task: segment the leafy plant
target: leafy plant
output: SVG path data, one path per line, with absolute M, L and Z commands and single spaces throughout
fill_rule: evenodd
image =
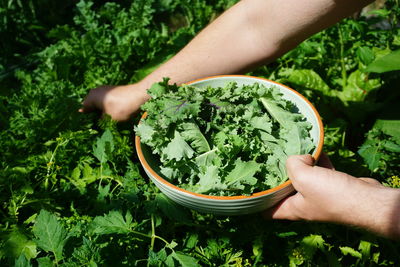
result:
M 226 0 L 100 1 L 61 1 L 32 0 L 28 1 L 3 1 L 0 5 L 0 34 L 2 38 L 0 61 L 0 265 L 5 266 L 133 266 L 286 266 L 290 265 L 375 266 L 399 266 L 399 244 L 349 227 L 318 223 L 265 221 L 258 214 L 234 217 L 218 217 L 189 210 L 175 204 L 159 192 L 142 171 L 133 150 L 133 126 L 140 119 L 117 125 L 106 117 L 98 121 L 96 115 L 79 114 L 77 110 L 88 90 L 102 84 L 124 84 L 137 81 L 174 54 L 208 23 L 236 1 Z M 371 15 L 348 19 L 315 35 L 271 64 L 255 70 L 252 74 L 281 81 L 307 96 L 321 114 L 325 127 L 325 149 L 337 169 L 358 176 L 372 176 L 388 186 L 399 188 L 398 122 L 400 118 L 396 110 L 400 99 L 399 74 L 386 60 L 400 49 L 400 35 L 397 27 L 400 11 L 397 1 L 389 0 Z M 372 72 L 374 63 L 387 72 Z M 378 147 L 377 154 L 367 153 Z
M 159 158 L 162 164 L 159 171 L 171 182 L 193 192 L 215 195 L 230 195 L 247 194 L 277 186 L 288 179 L 284 165 L 289 155 L 311 153 L 315 147 L 309 133 L 312 126 L 297 110 L 295 104 L 282 98 L 279 89 L 258 84 L 240 86 L 236 83 L 231 83 L 222 88 L 200 88 L 185 85 L 181 87 L 168 85 L 168 80 L 154 85 L 147 91 L 153 98 L 141 107 L 148 115 L 136 128 L 136 132 L 141 138 Z

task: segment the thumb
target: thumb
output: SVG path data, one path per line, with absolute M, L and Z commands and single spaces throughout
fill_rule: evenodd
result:
M 311 155 L 294 155 L 288 157 L 286 164 L 288 175 L 294 187 L 298 192 L 288 197 L 281 201 L 278 205 L 271 209 L 264 212 L 264 218 L 273 219 L 280 219 L 299 220 L 301 217 L 294 212 L 304 203 L 304 198 L 300 192 L 301 183 L 298 181 L 304 179 L 309 175 L 310 171 L 313 167 L 315 161 Z
M 296 181 L 299 177 L 301 178 L 308 174 L 308 172 L 312 166 L 313 166 L 315 161 L 311 155 L 294 155 L 288 157 L 286 164 L 288 175 L 295 187 L 296 187 Z
M 95 104 L 93 99 L 92 99 L 91 95 L 88 95 L 84 100 L 82 104 L 82 106 L 78 111 L 82 113 L 87 113 L 92 112 L 98 109 Z

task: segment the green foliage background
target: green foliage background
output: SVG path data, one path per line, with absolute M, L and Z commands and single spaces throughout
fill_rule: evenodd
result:
M 28 0 L 26 1 L 0 1 L 0 89 L 0 235 L 0 264 L 4 266 L 73 266 L 122 265 L 135 266 L 295 266 L 299 265 L 368 266 L 399 264 L 400 248 L 398 243 L 347 227 L 320 223 L 264 221 L 259 215 L 231 217 L 219 217 L 180 208 L 163 196 L 142 172 L 134 151 L 132 122 L 117 125 L 108 119 L 98 120 L 97 115 L 81 115 L 77 111 L 83 98 L 91 88 L 105 84 L 124 84 L 138 81 L 181 48 L 200 30 L 221 12 L 236 2 L 232 0 L 92 1 L 72 1 Z M 398 25 L 399 7 L 396 0 L 389 0 L 383 8 L 374 11 L 372 16 L 348 19 L 312 37 L 273 63 L 258 69 L 251 74 L 280 81 L 297 89 L 314 103 L 325 121 L 325 149 L 338 169 L 356 176 L 371 176 L 392 187 L 400 187 L 399 169 L 400 163 L 400 118 L 398 106 L 400 98 L 398 67 L 390 63 L 399 60 L 400 37 Z

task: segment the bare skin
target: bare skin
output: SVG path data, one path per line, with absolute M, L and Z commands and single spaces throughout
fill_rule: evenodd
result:
M 87 112 L 99 109 L 108 114 L 114 119 L 120 121 L 129 119 L 149 97 L 145 91 L 154 83 L 161 81 L 163 77 L 169 77 L 171 83 L 181 84 L 199 78 L 222 74 L 242 73 L 272 61 L 288 51 L 313 34 L 327 27 L 352 14 L 370 1 L 362 0 L 287 0 L 283 1 L 269 0 L 242 0 L 224 13 L 202 31 L 186 46 L 177 54 L 141 81 L 135 84 L 121 86 L 105 87 L 104 86 L 91 90 L 86 98 L 80 111 Z
M 309 155 L 303 155 L 299 156 L 292 156 L 288 159 L 287 164 L 288 174 L 297 193 L 287 198 L 272 210 L 268 211 L 264 214 L 266 218 L 328 222 L 351 225 L 365 229 L 380 235 L 396 239 L 400 239 L 400 190 L 385 187 L 376 180 L 371 178 L 356 178 L 348 174 L 336 171 L 332 169 L 319 166 L 313 166 L 313 158 Z
M 154 83 L 161 81 L 163 77 L 169 77 L 171 83 L 181 84 L 199 78 L 222 74 L 242 73 L 272 61 L 294 47 L 313 34 L 330 26 L 360 9 L 372 1 L 358 0 L 286 0 L 282 1 L 270 0 L 243 0 L 224 13 L 200 33 L 176 55 L 141 81 L 135 84 L 119 86 L 104 86 L 91 90 L 85 99 L 80 112 L 88 112 L 98 109 L 110 115 L 113 119 L 121 121 L 129 119 L 150 97 L 145 91 Z M 356 178 L 350 175 L 333 170 L 329 164 L 324 167 L 313 166 L 312 158 L 308 155 L 290 157 L 287 163 L 288 172 L 297 193 L 287 198 L 273 210 L 265 213 L 266 217 L 275 219 L 306 220 L 340 223 L 361 227 L 380 235 L 392 238 L 400 238 L 400 190 L 387 188 L 370 178 Z

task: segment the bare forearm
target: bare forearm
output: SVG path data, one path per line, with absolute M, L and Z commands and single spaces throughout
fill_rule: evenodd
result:
M 357 0 L 287 0 L 283 1 L 269 0 L 243 0 L 227 11 L 207 27 L 173 58 L 143 80 L 142 84 L 146 87 L 164 77 L 170 77 L 172 82 L 180 84 L 198 78 L 214 75 L 240 73 L 250 70 L 262 64 L 270 62 L 296 46 L 302 41 L 317 32 L 333 24 L 364 6 L 371 1 Z
M 357 196 L 359 200 L 358 206 L 349 213 L 348 219 L 343 222 L 348 223 L 371 231 L 383 236 L 393 239 L 400 239 L 400 189 L 395 189 L 382 187 L 378 189 L 378 188 L 363 196 Z M 359 192 L 355 192 L 356 195 Z
M 224 13 L 207 27 L 176 55 L 140 82 L 126 86 L 108 87 L 100 87 L 92 90 L 85 99 L 81 112 L 88 112 L 95 109 L 100 109 L 117 120 L 127 120 L 149 97 L 147 90 L 153 83 L 161 81 L 163 77 L 169 77 L 171 83 L 181 84 L 198 78 L 215 75 L 242 73 L 273 60 L 296 46 L 302 41 L 313 34 L 331 25 L 370 2 L 366 0 L 242 0 Z

